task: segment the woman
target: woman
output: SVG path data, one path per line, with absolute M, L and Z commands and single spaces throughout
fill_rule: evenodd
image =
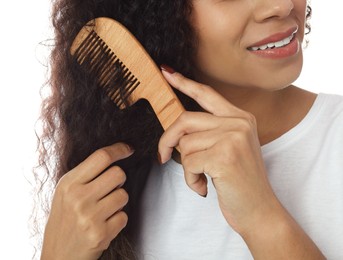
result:
M 216 1 L 212 0 L 166 1 L 69 1 L 61 0 L 54 3 L 53 19 L 57 42 L 52 53 L 51 95 L 44 103 L 43 118 L 46 124 L 42 142 L 43 153 L 41 159 L 57 184 L 45 233 L 41 259 L 252 259 L 338 259 L 343 257 L 343 251 L 339 245 L 343 239 L 343 186 L 342 162 L 340 158 L 343 154 L 343 97 L 311 93 L 291 85 L 300 73 L 302 65 L 302 44 L 310 11 L 305 0 L 268 0 Z M 188 111 L 184 113 L 163 133 L 148 104 L 141 102 L 122 113 L 77 65 L 68 52 L 76 34 L 87 21 L 100 16 L 112 17 L 125 25 L 138 38 L 161 69 L 167 81 L 174 87 Z M 57 162 L 56 167 L 49 168 L 49 157 Z M 172 152 L 176 146 L 180 146 L 180 155 Z

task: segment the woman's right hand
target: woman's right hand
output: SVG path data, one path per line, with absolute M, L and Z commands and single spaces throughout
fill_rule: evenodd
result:
M 121 168 L 115 166 L 103 171 L 114 162 L 129 157 L 133 152 L 129 146 L 123 143 L 118 143 L 113 145 L 100 149 L 93 153 L 88 158 L 62 177 L 57 185 L 51 207 L 51 210 L 45 230 L 43 246 L 41 257 L 42 260 L 73 259 L 98 259 L 101 255 L 103 251 L 107 249 L 111 242 L 127 224 L 128 216 L 121 210 L 128 203 L 128 195 L 126 191 L 121 188 L 127 177 Z

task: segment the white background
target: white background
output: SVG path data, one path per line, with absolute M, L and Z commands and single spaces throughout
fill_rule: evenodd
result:
M 0 49 L 1 54 L 0 59 L 0 118 L 1 122 L 0 133 L 0 175 L 0 236 L 1 242 L 0 247 L 1 259 L 31 259 L 33 249 L 29 238 L 28 219 L 32 209 L 31 186 L 29 182 L 32 178 L 31 170 L 35 163 L 35 151 L 36 139 L 34 131 L 34 127 L 38 114 L 40 102 L 39 90 L 45 79 L 46 68 L 42 65 L 46 62 L 47 50 L 38 43 L 49 38 L 49 1 L 38 0 L 32 1 L 19 0 L 2 3 L 0 19 L 1 32 Z M 320 1 L 312 1 L 313 12 L 312 25 L 312 31 L 309 37 L 310 45 L 305 51 L 305 61 L 303 73 L 295 85 L 317 92 L 327 92 L 343 94 L 343 73 L 342 68 L 343 54 L 342 47 L 343 43 L 341 14 L 343 7 L 342 0 L 322 0 Z

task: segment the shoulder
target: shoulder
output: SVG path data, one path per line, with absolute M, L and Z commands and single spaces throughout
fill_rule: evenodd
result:
M 318 114 L 316 119 L 317 119 L 313 129 L 313 133 L 318 139 L 320 134 L 323 134 L 326 143 L 330 144 L 330 148 L 335 147 L 341 151 L 342 154 L 343 150 L 343 96 L 340 95 L 319 93 L 316 101 L 317 111 Z
M 343 120 L 343 96 L 334 94 L 319 93 L 315 104 L 319 109 L 320 115 L 326 118 L 326 120 Z
M 323 93 L 319 93 L 317 99 L 321 100 L 323 103 L 329 106 L 336 107 L 338 105 L 342 110 L 343 108 L 343 95 L 333 94 Z

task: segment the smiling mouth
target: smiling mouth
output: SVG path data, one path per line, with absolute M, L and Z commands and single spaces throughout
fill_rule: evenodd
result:
M 255 46 L 247 48 L 248 50 L 253 51 L 263 50 L 270 49 L 280 48 L 286 46 L 292 41 L 294 37 L 296 32 L 295 31 L 292 35 L 281 40 L 276 42 L 273 42 L 259 46 Z

